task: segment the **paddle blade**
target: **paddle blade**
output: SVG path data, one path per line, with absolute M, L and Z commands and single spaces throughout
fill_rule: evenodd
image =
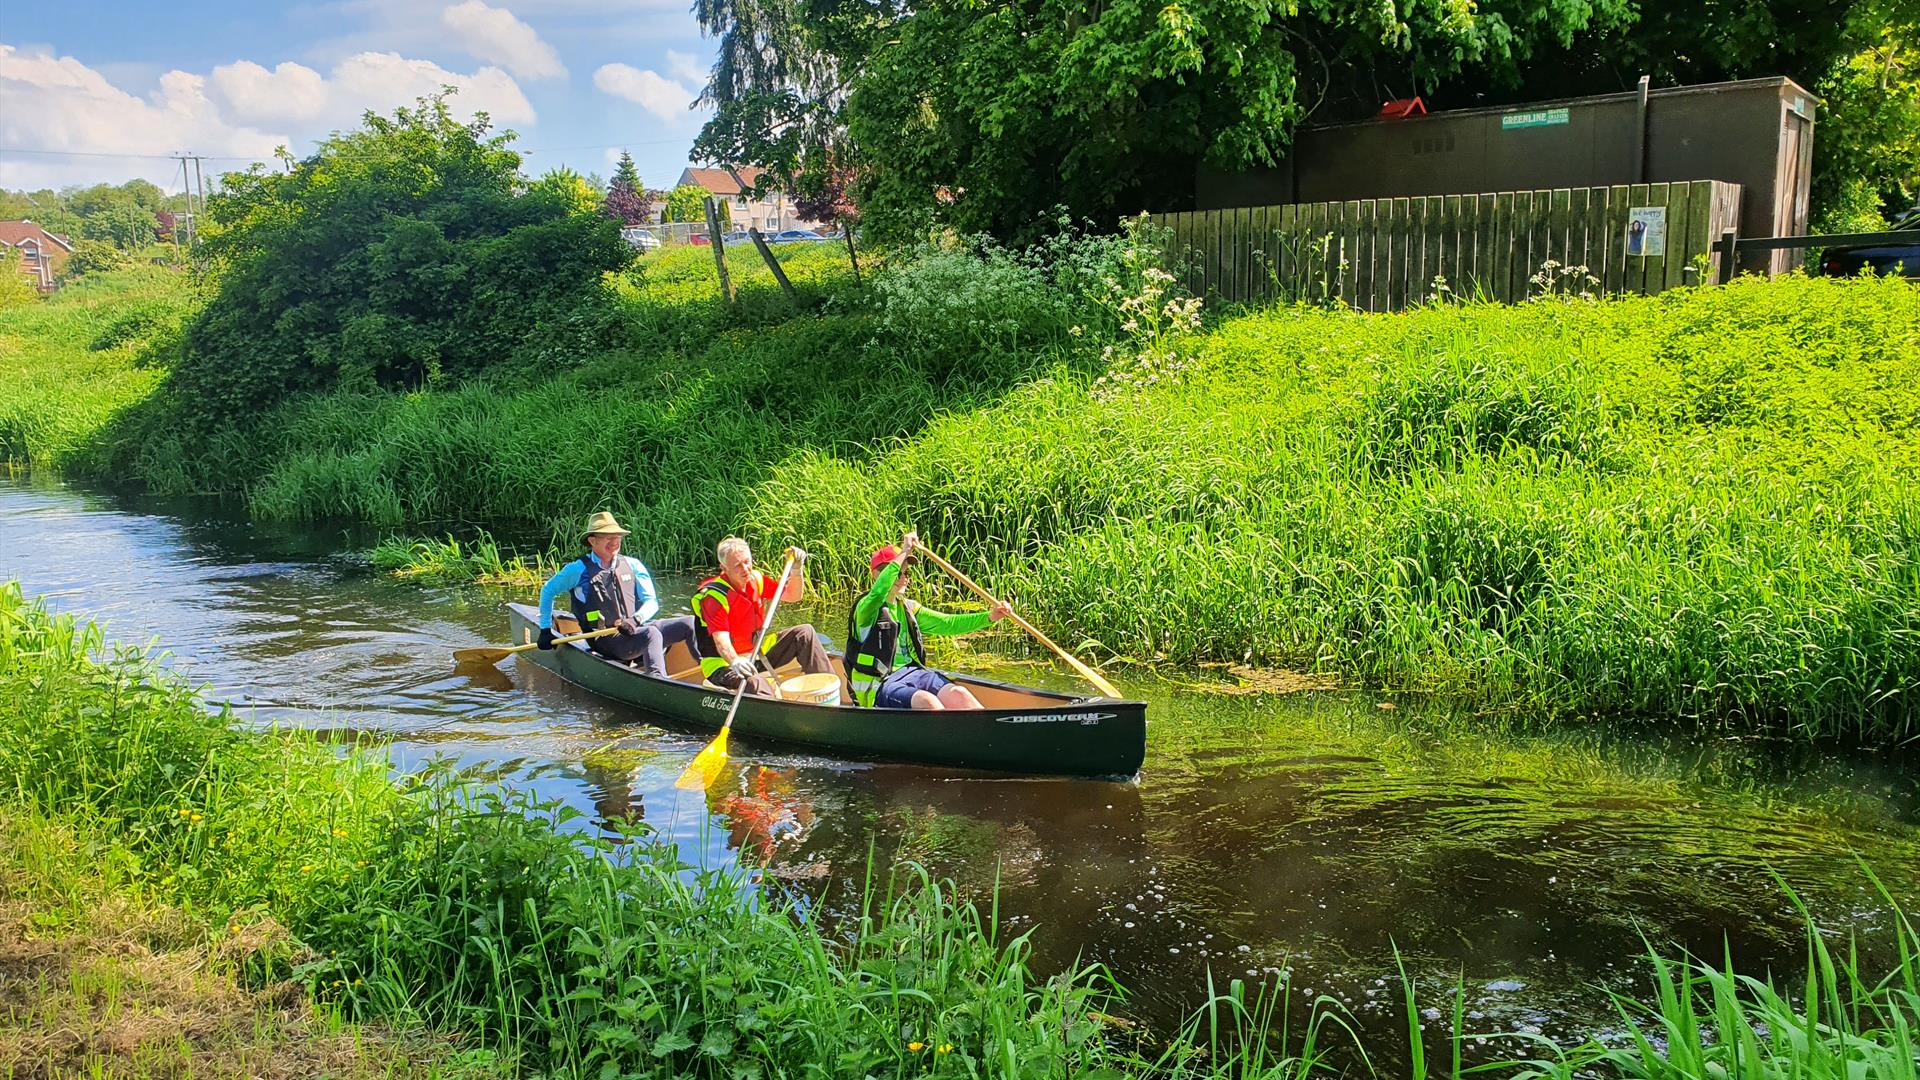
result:
M 697 754 L 676 781 L 676 788 L 684 790 L 706 790 L 717 779 L 727 762 L 727 743 L 728 733 L 724 728 L 716 738 Z
M 456 665 L 494 664 L 512 654 L 514 650 L 507 647 L 476 647 L 453 651 L 453 658 Z

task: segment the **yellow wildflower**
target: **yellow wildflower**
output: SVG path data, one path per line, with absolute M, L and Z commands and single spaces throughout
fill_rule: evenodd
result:
M 344 829 L 334 829 L 332 835 L 338 838 L 345 838 L 349 835 Z
M 937 1052 L 941 1054 L 950 1053 L 953 1048 L 951 1044 L 943 1043 L 937 1048 Z
M 191 815 L 189 820 L 194 823 L 197 823 L 204 820 L 204 815 L 199 813 L 195 813 Z
M 303 864 L 301 868 L 300 867 L 302 873 L 307 873 L 313 870 L 312 864 Z
M 924 1044 L 919 1041 L 912 1041 L 908 1043 L 908 1049 L 913 1052 L 919 1052 L 924 1048 Z
M 192 812 L 190 808 L 183 807 L 178 810 L 178 814 L 183 817 L 189 816 Z

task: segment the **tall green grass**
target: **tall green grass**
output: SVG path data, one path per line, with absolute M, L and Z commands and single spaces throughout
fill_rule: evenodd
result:
M 220 933 L 279 946 L 249 951 L 255 977 L 293 977 L 339 1014 L 476 1032 L 529 1076 L 901 1076 L 1304 1078 L 1340 1060 L 1351 1075 L 1383 1075 L 1371 1064 L 1386 1048 L 1353 1042 L 1357 1030 L 1331 1000 L 1295 1001 L 1286 987 L 1208 986 L 1192 1019 L 1179 1031 L 1132 1039 L 1109 1017 L 1123 991 L 1096 967 L 1047 976 L 1029 966 L 1026 936 L 1004 937 L 996 916 L 910 868 L 871 875 L 863 903 L 832 920 L 732 871 L 696 870 L 636 826 L 618 843 L 580 833 L 567 810 L 516 792 L 479 789 L 440 769 L 394 781 L 379 754 L 327 746 L 302 733 L 244 731 L 138 652 L 108 647 L 96 628 L 29 603 L 12 582 L 0 587 L 0 803 L 60 816 L 86 834 L 88 857 L 107 861 L 128 888 L 183 909 Z M 1512 1076 L 1913 1080 L 1913 1038 L 1920 1025 L 1920 933 L 1887 898 L 1900 960 L 1892 974 L 1874 980 L 1851 951 L 1835 953 L 1809 919 L 1808 965 L 1797 981 L 1779 981 L 1651 952 L 1653 1000 L 1617 999 L 1622 1029 L 1568 1048 L 1541 1041 L 1527 1058 L 1466 1066 L 1460 1007 L 1446 1037 L 1453 1077 L 1493 1069 Z M 1406 984 L 1412 1076 L 1429 1075 L 1429 1051 L 1412 982 Z
M 172 359 L 183 320 L 201 303 L 185 274 L 151 266 L 86 277 L 41 301 L 0 309 L 0 461 L 18 467 L 57 469 L 80 464 L 74 460 L 121 411 L 144 400 L 162 380 Z
M 1673 717 L 1894 745 L 1920 736 L 1920 326 L 1920 290 L 1905 282 L 1786 279 L 1616 302 L 1443 308 L 1385 317 L 1294 311 L 1251 313 L 1213 329 L 1182 382 L 1116 395 L 1093 395 L 1071 380 L 1037 381 L 989 408 L 942 417 L 879 454 L 806 452 L 782 464 L 756 492 L 746 523 L 754 534 L 795 538 L 842 578 L 861 574 L 864 551 L 908 525 L 1087 648 L 1138 660 L 1240 659 L 1356 675 L 1384 685 L 1554 712 Z
M 1904 280 L 1777 279 L 1599 302 L 1445 305 L 1389 316 L 1289 308 L 1244 312 L 1157 344 L 1153 374 L 1101 380 L 1128 357 L 1127 311 L 1105 283 L 1128 266 L 1123 241 L 1079 239 L 1031 254 L 951 244 L 893 253 L 856 289 L 840 248 L 815 244 L 781 252 L 803 300 L 797 311 L 748 248 L 731 251 L 739 302 L 721 299 L 707 248 L 649 254 L 615 282 L 623 347 L 597 356 L 565 356 L 453 388 L 409 393 L 337 393 L 296 402 L 251 425 L 189 440 L 157 400 L 123 409 L 115 420 L 54 403 L 66 359 L 36 360 L 32 380 L 0 378 L 0 398 L 42 416 L 88 416 L 47 455 L 86 475 L 139 480 L 155 491 L 239 491 L 259 517 L 569 534 L 584 513 L 609 508 L 636 530 L 633 547 L 657 568 L 705 566 L 718 536 L 805 545 L 826 586 L 859 582 L 867 553 L 908 526 L 1087 651 L 1112 659 L 1175 664 L 1224 659 L 1309 670 L 1528 714 L 1682 718 L 1735 731 L 1769 730 L 1887 747 L 1920 739 L 1920 290 Z

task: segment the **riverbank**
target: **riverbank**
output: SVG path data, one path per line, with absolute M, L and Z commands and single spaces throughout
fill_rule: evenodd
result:
M 159 405 L 109 408 L 82 451 L 53 459 L 77 475 L 139 481 L 152 490 L 231 490 L 265 520 L 359 520 L 402 530 L 547 532 L 561 551 L 586 507 L 609 507 L 638 531 L 633 548 L 656 568 L 706 565 L 714 538 L 738 531 L 764 545 L 800 542 L 829 587 L 858 581 L 866 553 L 907 526 L 1051 629 L 1107 662 L 1181 665 L 1225 661 L 1335 676 L 1392 691 L 1438 694 L 1510 714 L 1668 719 L 1888 747 L 1920 738 L 1920 568 L 1912 541 L 1920 525 L 1920 290 L 1903 281 L 1757 280 L 1636 299 L 1446 306 L 1384 317 L 1298 309 L 1231 313 L 1188 333 L 1160 295 L 1156 328 L 1130 330 L 1068 255 L 1040 265 L 1005 254 L 903 252 L 857 288 L 836 251 L 792 254 L 810 311 L 792 313 L 763 269 L 739 262 L 742 308 L 730 312 L 711 290 L 708 252 L 651 255 L 616 282 L 620 348 L 415 393 L 339 391 L 282 406 L 247 432 L 196 441 L 169 428 Z M 0 397 L 51 397 L 57 378 L 22 383 L 8 372 Z
M 867 919 L 837 911 L 831 940 L 771 891 L 756 909 L 742 902 L 752 887 L 737 873 L 687 874 L 640 830 L 629 844 L 598 843 L 534 797 L 458 789 L 444 772 L 395 784 L 377 753 L 336 750 L 305 735 L 236 730 L 182 685 L 128 654 L 100 662 L 108 649 L 96 630 L 44 614 L 7 589 L 0 596 L 0 793 L 11 819 L 60 807 L 76 837 L 31 864 L 50 881 L 74 874 L 73 856 L 112 873 L 112 890 L 170 906 L 209 950 L 248 948 L 247 979 L 298 983 L 328 1016 L 462 1032 L 518 1072 L 594 1073 L 604 1062 L 644 1075 L 720 1075 L 756 1063 L 770 1076 L 816 1063 L 884 1076 L 1111 1068 L 1120 1076 L 1296 1075 L 1294 1065 L 1245 1069 L 1229 1039 L 1190 1059 L 1167 1031 L 1144 1058 L 1123 1028 L 1077 1019 L 1119 1009 L 1093 971 L 1054 980 L 1029 966 L 1024 939 L 1000 936 L 983 912 L 906 872 L 899 891 L 873 898 Z M 1824 1020 L 1845 1015 L 1847 1027 L 1808 1042 L 1806 1013 L 1750 984 L 1711 979 L 1705 969 L 1670 969 L 1672 1002 L 1641 1022 L 1696 1033 L 1700 1017 L 1744 1015 L 1766 1032 L 1739 1052 L 1778 1061 L 1787 1077 L 1843 1068 L 1846 1054 L 1866 1076 L 1908 1077 L 1894 1052 L 1909 1037 L 1919 944 L 1896 912 L 1908 958 L 1890 979 L 1825 984 L 1818 961 L 1810 971 Z M 1672 1038 L 1661 1032 L 1660 1048 L 1529 1045 L 1551 1075 L 1680 1075 L 1701 1057 L 1723 1061 L 1736 1050 L 1711 1033 Z M 1431 1011 L 1420 1044 L 1434 1062 L 1460 1049 L 1476 1062 L 1487 1052 L 1472 1041 L 1445 988 L 1423 984 L 1412 1011 Z M 1292 1016 L 1291 1037 L 1269 1029 L 1279 1048 L 1298 1053 L 1309 1000 L 1299 995 L 1262 1023 Z M 1313 1044 L 1366 1075 L 1330 1019 Z M 1833 957 L 1844 981 L 1852 961 Z
M 462 1047 L 449 1038 L 354 1022 L 313 1002 L 303 985 L 248 977 L 253 959 L 287 944 L 271 922 L 256 923 L 245 933 L 211 933 L 189 913 L 152 900 L 139 886 L 135 853 L 86 827 L 0 804 L 0 1007 L 0 1073 L 12 1077 L 114 1076 L 135 1080 L 190 1077 L 218 1080 L 292 1080 L 323 1075 L 346 1080 L 487 1080 L 508 1075 L 490 1050 Z

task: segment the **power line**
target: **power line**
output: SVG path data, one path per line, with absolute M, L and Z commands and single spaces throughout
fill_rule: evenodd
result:
M 89 152 L 30 148 L 0 147 L 0 153 L 30 154 L 37 155 L 123 159 L 178 160 L 177 156 L 172 154 L 123 153 L 105 152 Z M 260 159 L 245 156 L 202 155 L 203 160 L 253 161 Z
M 93 158 L 159 160 L 176 161 L 176 155 L 127 152 L 76 151 L 40 148 L 0 147 L 0 153 Z M 620 149 L 641 146 L 672 145 L 687 143 L 687 138 L 635 141 L 619 143 L 545 147 L 509 148 L 523 154 L 550 153 L 579 150 Z M 273 155 L 201 155 L 201 160 L 216 161 L 264 161 Z

